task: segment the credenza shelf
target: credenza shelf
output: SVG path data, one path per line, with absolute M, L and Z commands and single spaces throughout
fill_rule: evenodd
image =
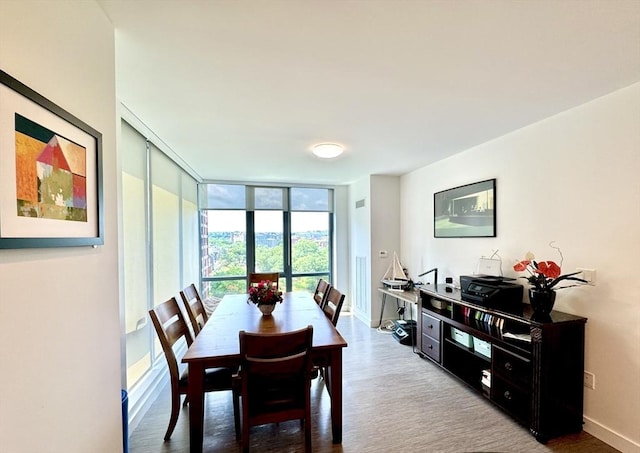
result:
M 514 300 L 513 310 L 505 312 L 463 301 L 459 292 L 440 291 L 436 288 L 421 287 L 417 328 L 417 352 L 479 392 L 531 431 L 537 440 L 544 443 L 550 438 L 581 431 L 583 422 L 583 387 L 585 318 L 556 311 L 541 319 L 533 313 L 529 305 Z M 482 384 L 483 373 L 490 375 L 490 387 Z M 511 338 L 506 334 L 512 334 L 521 338 Z M 482 349 L 483 353 L 479 352 L 474 345 Z

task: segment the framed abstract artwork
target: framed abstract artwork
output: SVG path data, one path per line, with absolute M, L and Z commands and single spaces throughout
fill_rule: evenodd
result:
M 95 246 L 104 244 L 103 198 L 102 187 L 102 135 L 87 124 L 4 72 L 0 70 L 0 249 L 81 246 Z
M 496 237 L 496 179 L 491 179 L 441 191 L 434 194 L 434 237 L 438 238 L 451 237 L 459 238 L 466 237 Z

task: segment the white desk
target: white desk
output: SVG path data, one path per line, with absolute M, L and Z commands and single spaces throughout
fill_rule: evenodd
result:
M 418 289 L 398 291 L 394 291 L 383 287 L 379 287 L 378 290 L 382 295 L 382 302 L 380 315 L 379 326 L 381 325 L 387 296 L 390 296 L 396 298 L 399 308 L 399 302 L 402 301 L 406 313 L 406 304 L 408 303 L 417 305 L 420 298 L 420 292 Z M 412 337 L 412 348 L 415 352 L 415 338 L 411 331 L 409 333 Z M 412 320 L 412 308 L 410 305 L 409 310 L 409 319 Z
M 418 303 L 420 296 L 420 291 L 417 289 L 397 291 L 382 287 L 379 287 L 378 290 L 380 292 L 384 295 L 388 295 L 396 298 L 403 301 L 411 303 Z

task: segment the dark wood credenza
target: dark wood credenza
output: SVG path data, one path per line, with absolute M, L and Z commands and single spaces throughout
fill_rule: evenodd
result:
M 534 315 L 529 305 L 517 303 L 512 313 L 492 309 L 461 300 L 459 291 L 448 293 L 444 289 L 420 287 L 421 296 L 418 306 L 417 351 L 423 357 L 432 361 L 482 394 L 530 430 L 537 440 L 544 443 L 550 438 L 581 431 L 583 423 L 583 390 L 585 318 L 555 311 L 542 320 Z M 483 372 L 490 375 L 490 387 L 483 385 Z

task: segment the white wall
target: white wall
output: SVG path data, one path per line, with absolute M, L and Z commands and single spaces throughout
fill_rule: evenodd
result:
M 564 254 L 563 272 L 572 272 L 578 267 L 597 269 L 597 286 L 565 289 L 558 292 L 555 309 L 587 317 L 586 336 L 586 369 L 596 375 L 596 390 L 585 389 L 585 429 L 623 451 L 640 451 L 640 301 L 637 278 L 640 247 L 640 84 L 636 84 L 406 175 L 402 179 L 402 253 L 410 269 L 438 267 L 440 279 L 474 272 L 478 258 L 499 249 L 505 275 L 515 276 L 511 266 L 529 250 L 542 260 L 559 260 L 559 256 L 547 244 L 554 240 Z M 443 189 L 495 177 L 497 181 L 497 237 L 482 239 L 433 239 L 433 193 Z
M 352 293 L 354 297 L 353 307 L 355 316 L 369 324 L 371 309 L 371 304 L 367 303 L 357 304 L 358 297 L 363 301 L 370 301 L 371 263 L 371 247 L 370 242 L 371 238 L 370 227 L 371 222 L 370 207 L 370 184 L 369 177 L 361 179 L 349 186 L 348 198 L 350 254 L 351 283 Z M 366 281 L 358 283 L 358 272 L 355 261 L 359 258 L 364 258 L 366 270 L 359 275 Z M 359 200 L 365 206 L 358 208 L 354 207 Z M 365 294 L 357 294 L 360 290 Z
M 94 249 L 86 247 L 19 250 L 0 250 L 0 317 L 2 321 L 0 363 L 0 449 L 5 452 L 20 453 L 118 452 L 122 450 L 119 311 L 118 304 L 115 145 L 115 72 L 113 27 L 95 2 L 2 0 L 0 4 L 0 68 L 93 127 L 103 134 L 105 245 Z
M 400 196 L 400 178 L 396 176 L 371 175 L 360 179 L 349 187 L 350 239 L 351 254 L 352 284 L 354 298 L 361 297 L 364 302 L 361 307 L 355 304 L 354 314 L 370 326 L 377 327 L 379 322 L 381 302 L 381 296 L 377 289 L 384 274 L 392 260 L 394 251 L 400 255 L 400 205 L 398 201 Z M 363 276 L 364 281 L 359 283 L 357 279 L 356 262 L 357 257 L 366 258 L 366 271 Z M 389 302 L 385 309 L 384 319 L 396 319 L 395 305 Z M 387 258 L 380 258 L 378 253 L 383 250 L 388 252 Z M 364 200 L 364 207 L 356 208 L 356 202 Z M 358 296 L 358 291 L 363 292 Z
M 405 261 L 400 249 L 400 202 L 400 178 L 396 176 L 387 176 L 375 175 L 370 177 L 371 203 L 370 201 L 371 217 L 371 302 L 372 309 L 370 325 L 375 326 L 379 325 L 382 296 L 377 290 L 383 277 L 393 260 L 393 255 L 396 251 L 402 264 L 406 267 Z M 398 319 L 396 301 L 392 298 L 387 298 L 383 319 Z M 387 257 L 383 258 L 379 256 L 379 251 L 387 251 Z M 410 273 L 409 278 L 416 274 L 413 268 L 413 274 Z
M 343 307 L 344 311 L 351 311 L 354 305 L 352 289 L 350 285 L 349 250 L 349 213 L 348 186 L 336 186 L 334 189 L 334 241 L 333 285 L 342 291 L 346 295 Z

